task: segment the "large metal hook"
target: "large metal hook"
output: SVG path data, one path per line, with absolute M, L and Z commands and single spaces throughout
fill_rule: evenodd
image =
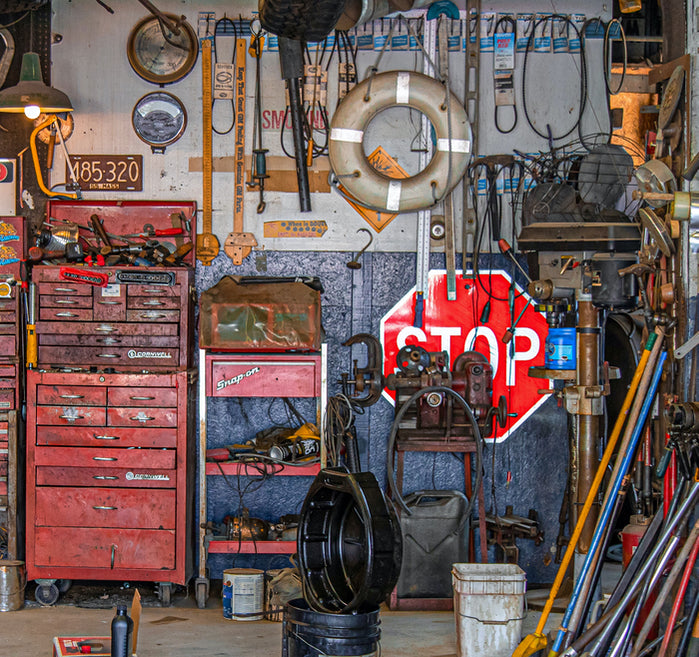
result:
M 346 263 L 348 268 L 353 269 L 360 269 L 362 265 L 359 261 L 359 259 L 372 243 L 373 241 L 373 236 L 370 230 L 365 228 L 361 228 L 356 231 L 359 232 L 366 232 L 369 236 L 369 242 L 359 251 L 354 259 Z

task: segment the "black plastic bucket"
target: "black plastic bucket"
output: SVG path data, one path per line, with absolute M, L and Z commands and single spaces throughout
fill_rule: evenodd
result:
M 380 636 L 379 607 L 368 607 L 368 611 L 353 613 L 335 614 L 312 611 L 303 598 L 287 602 L 284 613 L 282 643 L 282 657 L 316 657 L 325 655 L 342 656 L 366 656 L 377 655 Z

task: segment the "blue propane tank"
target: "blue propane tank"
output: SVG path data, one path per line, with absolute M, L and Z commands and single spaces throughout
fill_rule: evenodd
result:
M 576 370 L 576 328 L 550 328 L 545 343 L 545 366 L 547 369 L 570 370 Z

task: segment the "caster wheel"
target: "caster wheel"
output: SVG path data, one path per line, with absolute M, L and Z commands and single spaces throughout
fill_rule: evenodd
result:
M 59 598 L 60 594 L 58 586 L 54 583 L 47 585 L 37 585 L 35 593 L 35 599 L 41 606 L 51 606 L 55 604 Z
M 72 585 L 72 579 L 59 579 L 56 583 L 60 594 L 64 594 L 68 592 Z
M 206 580 L 197 581 L 195 585 L 195 589 L 197 606 L 200 610 L 206 608 L 207 600 L 209 596 L 209 591 L 208 580 L 204 579 Z
M 172 602 L 172 593 L 173 585 L 170 583 L 158 583 L 158 596 L 160 600 L 163 607 L 167 607 L 171 606 Z

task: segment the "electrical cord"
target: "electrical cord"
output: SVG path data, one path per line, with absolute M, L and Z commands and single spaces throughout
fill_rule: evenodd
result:
M 409 397 L 402 405 L 395 416 L 388 439 L 387 452 L 387 465 L 388 485 L 392 498 L 410 515 L 412 514 L 398 489 L 394 469 L 394 455 L 400 423 L 409 407 L 421 397 L 434 392 L 439 393 L 453 397 L 456 402 L 461 405 L 471 426 L 476 447 L 476 475 L 473 487 L 473 493 L 468 501 L 467 507 L 463 518 L 468 518 L 472 513 L 477 495 L 481 485 L 483 476 L 483 441 L 477 421 L 469 405 L 461 395 L 452 389 L 444 386 L 429 386 L 418 390 Z

